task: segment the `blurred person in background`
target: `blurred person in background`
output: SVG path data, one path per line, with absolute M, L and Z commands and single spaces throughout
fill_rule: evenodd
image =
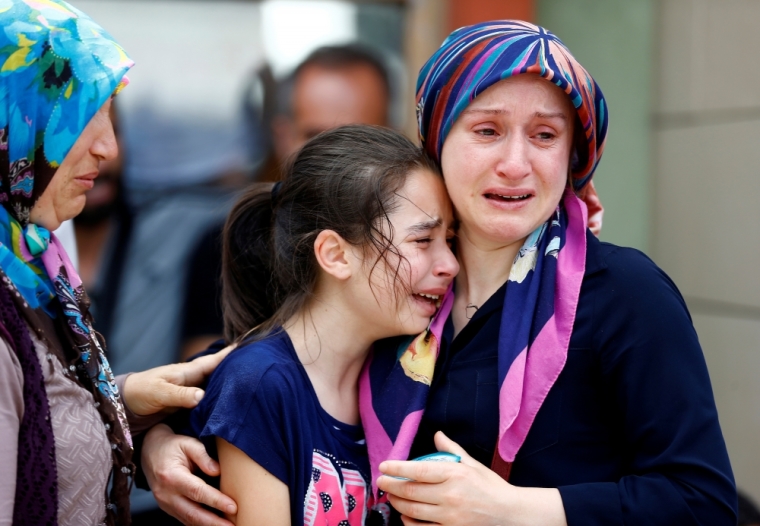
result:
M 179 122 L 162 120 L 162 115 L 153 115 L 143 107 L 128 109 L 126 104 L 111 110 L 120 147 L 119 157 L 103 163 L 102 174 L 88 193 L 85 209 L 74 221 L 83 282 L 92 293 L 92 310 L 95 328 L 109 341 L 108 358 L 116 374 L 177 362 L 181 311 L 184 300 L 184 287 L 189 252 L 209 226 L 223 219 L 238 190 L 252 178 L 250 168 L 255 162 L 260 149 L 259 116 L 247 113 L 245 105 L 237 107 L 236 123 L 227 123 L 228 129 L 220 130 L 221 123 L 200 121 L 191 127 L 178 116 Z M 132 494 L 132 510 L 136 525 L 170 524 L 170 518 L 160 513 L 151 495 L 134 487 Z M 204 144 L 206 155 L 190 155 L 198 150 L 197 143 Z
M 283 83 L 278 113 L 274 118 L 272 124 L 274 150 L 280 165 L 294 154 L 309 140 L 324 131 L 346 124 L 372 124 L 382 126 L 388 126 L 391 100 L 391 89 L 388 72 L 382 61 L 371 51 L 358 45 L 327 46 L 319 48 L 310 54 Z
M 388 71 L 380 58 L 369 50 L 357 45 L 322 46 L 313 52 L 281 83 L 277 95 L 277 107 L 271 123 L 272 153 L 254 179 L 259 182 L 278 181 L 284 163 L 310 139 L 322 132 L 346 124 L 388 125 L 391 101 L 391 88 Z M 205 349 L 208 345 L 221 337 L 223 327 L 220 299 L 221 241 L 222 222 L 207 230 L 190 256 L 182 325 L 181 359 L 185 359 Z
M 79 220 L 80 242 L 85 252 L 83 268 L 97 286 L 102 282 L 118 290 L 118 295 L 97 297 L 98 319 L 108 333 L 111 344 L 110 354 L 114 371 L 140 370 L 178 361 L 182 311 L 185 299 L 185 286 L 190 253 L 206 230 L 224 218 L 240 188 L 252 179 L 253 152 L 259 149 L 258 131 L 244 132 L 249 139 L 243 142 L 239 137 L 227 144 L 226 137 L 214 137 L 214 130 L 200 123 L 185 134 L 193 139 L 208 136 L 209 151 L 214 147 L 214 161 L 209 167 L 185 163 L 161 179 L 159 172 L 176 157 L 184 160 L 186 151 L 181 149 L 182 137 L 172 137 L 164 158 L 160 154 L 161 139 L 156 137 L 150 147 L 156 166 L 144 160 L 136 164 L 134 157 L 147 147 L 129 142 L 125 157 L 113 169 L 114 176 L 125 167 L 122 185 L 109 184 L 101 188 L 93 188 L 98 204 L 94 204 L 86 217 Z M 138 112 L 123 116 L 124 137 L 136 135 L 135 128 L 142 129 L 153 122 L 146 114 Z M 132 173 L 143 168 L 148 175 L 153 165 L 155 182 L 147 175 Z M 248 118 L 241 107 L 238 117 L 242 122 Z M 176 123 L 165 124 L 169 134 Z M 188 170 L 187 180 L 180 177 L 183 170 Z M 258 122 L 245 129 L 258 130 Z M 192 149 L 189 137 L 185 149 Z

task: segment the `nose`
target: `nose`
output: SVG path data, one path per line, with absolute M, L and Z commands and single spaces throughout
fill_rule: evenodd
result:
M 118 155 L 118 145 L 113 126 L 110 118 L 104 120 L 99 125 L 96 140 L 92 142 L 91 151 L 92 155 L 96 156 L 101 161 L 109 161 L 115 159 Z
M 433 273 L 437 277 L 453 279 L 456 276 L 460 269 L 459 264 L 455 256 L 449 247 L 446 244 L 441 250 L 441 252 L 436 259 L 436 262 L 433 269 Z
M 514 180 L 518 180 L 528 176 L 531 170 L 529 159 L 529 146 L 526 139 L 520 133 L 510 133 L 505 137 L 501 146 L 500 156 L 496 165 L 496 171 L 499 176 Z

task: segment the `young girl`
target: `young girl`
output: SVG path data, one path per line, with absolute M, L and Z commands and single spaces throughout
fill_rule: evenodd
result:
M 218 456 L 221 467 L 221 489 L 238 503 L 238 514 L 229 518 L 239 525 L 308 524 L 353 525 L 384 524 L 388 517 L 371 509 L 370 470 L 358 412 L 358 376 L 373 341 L 396 335 L 423 333 L 459 267 L 447 243 L 452 234 L 453 212 L 437 167 L 417 148 L 397 132 L 375 127 L 347 126 L 321 134 L 300 150 L 285 180 L 266 193 L 250 191 L 235 205 L 225 226 L 223 262 L 223 298 L 226 340 L 243 342 L 214 372 L 201 405 L 191 415 L 193 429 Z

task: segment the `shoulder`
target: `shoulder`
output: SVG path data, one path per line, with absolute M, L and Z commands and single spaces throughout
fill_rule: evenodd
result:
M 616 308 L 626 307 L 633 308 L 640 304 L 645 305 L 672 303 L 685 310 L 686 306 L 678 289 L 670 277 L 645 254 L 637 249 L 615 245 L 607 242 L 596 241 L 589 243 L 589 255 L 586 275 L 584 279 L 584 285 L 588 285 L 595 293 L 597 303 L 616 302 Z
M 243 404 L 254 399 L 265 400 L 270 403 L 299 391 L 298 386 L 303 382 L 299 363 L 295 357 L 287 334 L 279 333 L 243 346 L 231 352 L 216 369 L 210 379 L 202 404 L 206 406 L 222 400 L 227 403 L 234 401 Z
M 652 260 L 646 254 L 639 250 L 634 248 L 621 246 L 606 242 L 600 241 L 597 251 L 599 259 L 604 262 L 606 268 L 614 272 L 626 272 L 641 273 L 662 272 Z
M 666 273 L 641 251 L 602 242 L 589 245 L 589 266 L 584 281 L 574 331 L 578 333 L 576 344 L 599 349 L 612 363 L 623 357 L 642 357 L 652 361 L 701 356 L 701 351 L 687 306 L 679 290 Z
M 230 353 L 212 375 L 205 395 L 198 406 L 191 412 L 191 426 L 193 434 L 207 441 L 206 446 L 212 445 L 209 441 L 213 437 L 221 438 L 240 449 L 271 472 L 280 477 L 267 456 L 278 459 L 278 465 L 286 465 L 287 444 L 292 444 L 295 438 L 291 430 L 297 428 L 303 413 L 310 390 L 305 377 L 290 345 L 287 335 L 279 334 L 243 346 Z
M 260 340 L 249 343 L 234 350 L 225 358 L 211 377 L 212 383 L 216 376 L 223 376 L 226 382 L 239 378 L 244 378 L 247 383 L 256 382 L 267 376 L 292 375 L 297 369 L 298 364 L 293 353 L 289 338 L 283 333 L 277 333 Z
M 600 240 L 591 234 L 587 234 L 587 255 L 586 272 L 587 276 L 605 272 L 617 275 L 621 273 L 630 272 L 638 274 L 642 273 L 662 272 L 652 260 L 644 253 L 637 249 L 618 245 Z

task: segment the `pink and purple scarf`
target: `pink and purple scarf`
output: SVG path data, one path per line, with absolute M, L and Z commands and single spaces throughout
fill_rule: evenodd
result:
M 417 90 L 417 107 L 420 138 L 425 149 L 438 161 L 446 136 L 462 111 L 481 93 L 497 82 L 517 74 L 536 73 L 561 88 L 574 104 L 578 118 L 575 150 L 571 164 L 573 188 L 568 188 L 556 212 L 527 238 L 512 265 L 505 296 L 498 346 L 499 413 L 500 417 L 497 453 L 504 462 L 512 462 L 523 443 L 539 409 L 564 367 L 585 269 L 587 208 L 576 195 L 591 178 L 603 151 L 607 128 L 607 111 L 605 101 L 597 84 L 558 38 L 543 28 L 522 21 L 493 21 L 462 28 L 452 33 L 419 72 Z M 366 433 L 373 480 L 379 476 L 378 464 L 387 459 L 407 459 L 424 411 L 444 325 L 453 304 L 453 294 L 450 290 L 427 332 L 401 345 L 395 354 L 375 354 L 367 362 L 360 381 L 360 405 L 362 421 Z

